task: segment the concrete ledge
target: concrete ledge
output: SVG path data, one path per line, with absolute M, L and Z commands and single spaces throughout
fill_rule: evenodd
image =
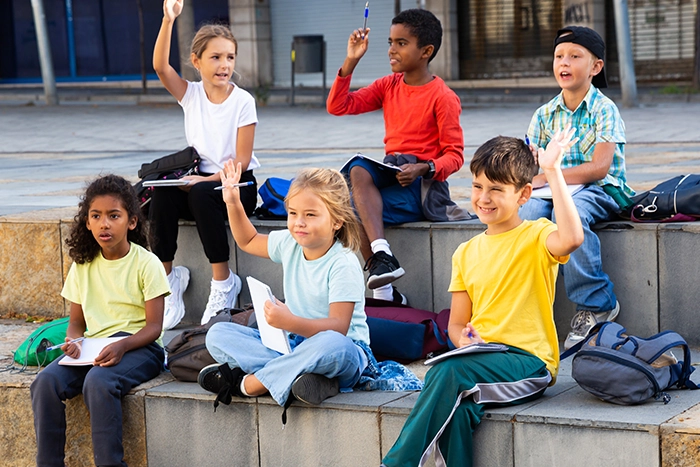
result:
M 697 265 L 700 261 L 700 251 L 696 247 L 700 238 L 700 223 L 642 224 L 621 221 L 601 224 L 597 228 L 602 247 L 603 266 L 615 285 L 615 291 L 621 304 L 621 313 L 618 319 L 633 334 L 647 336 L 665 329 L 673 329 L 681 332 L 691 345 L 700 345 L 700 321 L 696 320 L 695 306 L 700 300 L 700 289 L 696 283 Z M 38 316 L 60 317 L 66 314 L 65 306 L 59 295 L 70 261 L 63 247 L 72 219 L 58 221 L 8 220 L 0 224 L 0 315 L 11 311 Z M 386 229 L 387 238 L 407 274 L 394 285 L 407 296 L 412 306 L 433 311 L 439 311 L 450 306 L 449 286 L 451 255 L 459 244 L 482 232 L 485 228 L 478 220 L 452 223 L 411 223 Z M 193 222 L 181 222 L 175 263 L 191 269 L 191 282 L 184 296 L 186 311 L 183 325 L 198 324 L 208 297 L 211 273 Z M 265 259 L 244 254 L 236 248 L 229 233 L 231 249 L 230 268 L 243 276 L 251 275 L 266 281 L 277 295 L 282 295 L 282 267 Z M 567 330 L 576 308 L 566 297 L 560 274 L 555 304 L 555 319 L 559 330 Z M 264 233 L 285 228 L 285 222 L 252 219 L 258 230 Z M 245 284 L 239 301 L 246 304 L 251 300 Z
M 196 383 L 175 382 L 169 374 L 164 375 L 136 389 L 123 401 L 126 459 L 129 465 L 183 467 L 195 465 L 220 466 L 318 466 L 349 467 L 378 465 L 397 437 L 419 393 L 358 391 L 338 395 L 315 407 L 295 402 L 289 410 L 287 427 L 283 429 L 281 421 L 282 409 L 269 397 L 245 399 L 235 398 L 230 406 L 220 405 L 214 414 L 213 405 L 214 395 L 203 390 Z M 564 362 L 558 382 L 537 401 L 513 407 L 488 409 L 474 436 L 475 465 L 487 467 L 567 465 L 573 467 L 619 466 L 624 467 L 681 467 L 700 465 L 700 391 L 671 391 L 672 401 L 667 405 L 652 401 L 640 406 L 618 406 L 600 401 L 579 388 L 570 377 L 570 362 Z M 34 464 L 35 448 L 28 386 L 32 377 L 17 375 L 0 379 L 0 454 L 6 466 L 24 466 Z M 92 465 L 92 456 L 88 416 L 80 397 L 67 403 L 68 424 L 67 465 Z

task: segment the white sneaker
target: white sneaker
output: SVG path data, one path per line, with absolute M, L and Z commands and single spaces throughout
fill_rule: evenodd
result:
M 608 321 L 614 321 L 618 315 L 620 310 L 619 302 L 616 301 L 616 305 L 612 310 L 605 312 L 595 313 L 585 310 L 580 311 L 575 314 L 571 322 L 572 331 L 568 334 L 563 347 L 567 350 L 586 338 L 590 329 L 598 323 Z
M 242 281 L 236 274 L 230 271 L 230 276 L 232 279 L 232 283 L 230 287 L 226 289 L 220 289 L 214 286 L 213 281 L 212 282 L 210 293 L 206 307 L 201 319 L 201 325 L 205 324 L 220 311 L 226 308 L 232 308 L 235 306 L 236 300 L 242 288 Z
M 185 266 L 177 266 L 172 268 L 171 274 L 167 276 L 171 290 L 171 294 L 165 297 L 165 305 L 163 321 L 163 330 L 168 330 L 173 328 L 178 325 L 185 315 L 185 306 L 183 300 L 183 295 L 188 285 L 190 277 L 190 272 Z

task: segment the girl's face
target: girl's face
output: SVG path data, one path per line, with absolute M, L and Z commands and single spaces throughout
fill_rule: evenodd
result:
M 332 219 L 329 211 L 322 199 L 310 190 L 302 190 L 288 200 L 288 212 L 287 227 L 295 241 L 303 248 L 305 259 L 310 260 L 317 259 L 324 255 L 331 247 L 335 241 L 335 232 L 343 226 L 341 222 Z
M 112 195 L 101 195 L 94 198 L 90 204 L 86 226 L 92 233 L 95 239 L 100 246 L 104 258 L 108 260 L 114 260 L 122 258 L 129 252 L 130 246 L 127 237 L 128 231 L 134 229 L 137 224 L 137 216 L 130 217 L 119 198 Z
M 200 58 L 193 54 L 192 57 L 192 64 L 198 69 L 203 82 L 207 83 L 214 86 L 227 86 L 230 80 L 234 70 L 236 53 L 236 45 L 231 41 L 222 37 L 216 37 L 209 40 Z

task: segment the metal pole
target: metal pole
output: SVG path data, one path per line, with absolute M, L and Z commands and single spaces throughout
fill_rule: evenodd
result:
M 58 105 L 55 79 L 45 17 L 42 0 L 31 0 L 35 25 L 42 78 L 47 105 Z
M 622 102 L 624 107 L 633 107 L 637 105 L 637 96 L 636 77 L 634 67 L 629 23 L 628 6 L 627 0 L 614 0 L 614 10 L 620 74 L 620 81 L 622 96 Z

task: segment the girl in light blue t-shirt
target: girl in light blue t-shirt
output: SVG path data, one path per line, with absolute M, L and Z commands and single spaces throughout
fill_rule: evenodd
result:
M 284 355 L 263 345 L 258 330 L 231 323 L 217 323 L 208 331 L 206 345 L 216 363 L 204 368 L 199 375 L 198 382 L 206 390 L 217 393 L 215 407 L 221 402 L 229 405 L 232 395 L 254 397 L 268 393 L 281 405 L 287 407 L 294 398 L 309 404 L 317 404 L 339 392 L 339 388 L 352 388 L 369 362 L 361 345 L 369 343 L 369 332 L 364 311 L 364 279 L 361 266 L 355 253 L 360 245 L 358 222 L 350 202 L 349 190 L 343 176 L 337 171 L 329 169 L 307 169 L 300 172 L 294 180 L 285 201 L 288 213 L 287 230 L 272 232 L 268 235 L 258 233 L 246 215 L 240 200 L 239 188 L 232 186 L 240 180 L 241 165 L 229 160 L 221 174 L 230 225 L 235 241 L 243 251 L 281 263 L 284 271 L 284 301 L 265 302 L 265 314 L 268 324 L 289 332 L 291 352 Z

